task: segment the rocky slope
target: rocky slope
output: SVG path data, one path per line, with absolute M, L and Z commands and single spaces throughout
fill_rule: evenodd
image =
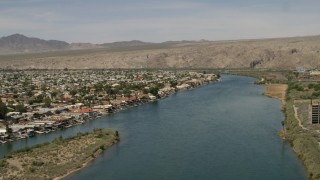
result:
M 12 53 L 33 52 L 40 52 L 44 51 L 61 50 L 68 48 L 69 44 L 63 41 L 51 40 L 48 41 L 37 38 L 32 38 L 19 34 L 14 34 L 9 36 L 0 38 L 0 52 L 5 53 Z
M 150 45 L 131 48 L 103 48 L 91 50 L 75 51 L 21 55 L 0 56 L 0 68 L 17 68 L 21 69 L 32 68 L 64 69 L 62 68 L 77 69 L 100 68 L 245 68 L 249 67 L 256 68 L 273 68 L 292 69 L 299 66 L 307 68 L 320 68 L 320 36 L 311 36 L 309 37 L 302 37 L 256 40 L 229 41 L 211 42 L 196 42 L 164 43 L 158 46 Z

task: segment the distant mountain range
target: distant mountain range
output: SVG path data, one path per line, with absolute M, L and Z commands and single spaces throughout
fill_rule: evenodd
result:
M 54 40 L 48 40 L 50 41 L 40 39 L 38 38 L 32 38 L 19 34 L 15 34 L 5 37 L 0 38 L 0 53 L 13 53 L 34 52 L 50 51 L 55 50 L 63 50 L 69 48 L 69 44 L 67 42 Z
M 119 42 L 107 43 L 101 44 L 102 47 L 114 48 L 125 47 L 142 46 L 145 46 L 154 44 L 156 43 L 150 43 L 137 40 L 134 40 L 130 41 L 123 41 Z
M 68 43 L 64 41 L 52 40 L 45 40 L 38 38 L 30 37 L 20 34 L 15 34 L 0 38 L 0 54 L 8 54 L 25 53 L 46 52 L 50 51 L 73 50 L 86 49 L 107 48 L 112 49 L 130 47 L 141 47 L 146 46 L 163 44 L 167 45 L 168 44 L 172 44 L 192 42 L 193 41 L 170 41 L 162 43 L 153 43 L 145 42 L 137 40 L 108 43 L 101 44 L 81 43 Z
M 101 44 L 79 43 L 69 43 L 62 41 L 49 40 L 48 41 L 37 38 L 31 38 L 18 34 L 0 38 L 0 68 L 19 69 L 62 69 L 66 68 L 71 69 L 88 69 L 147 68 L 157 69 L 180 68 L 265 68 L 294 69 L 297 67 L 303 67 L 308 69 L 315 68 L 320 68 L 320 36 L 314 36 L 282 38 L 246 40 L 222 41 L 170 41 L 162 43 L 149 43 L 136 40 Z

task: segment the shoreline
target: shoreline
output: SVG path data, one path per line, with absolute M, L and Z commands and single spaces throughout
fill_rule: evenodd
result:
M 286 102 L 285 97 L 286 99 L 286 93 L 288 86 L 287 84 L 266 84 L 264 85 L 263 85 L 266 89 L 263 95 L 272 98 L 277 99 L 281 101 L 283 107 L 285 106 Z
M 293 150 L 301 161 L 306 169 L 308 179 L 320 179 L 320 156 L 319 158 L 320 153 L 319 144 L 315 137 L 313 133 L 308 130 L 303 129 L 299 124 L 299 120 L 295 116 L 294 104 L 293 100 L 289 100 L 285 106 L 286 112 L 285 110 L 286 116 L 286 133 L 285 135 L 286 139 L 290 144 Z
M 105 151 L 100 151 L 99 153 L 95 154 L 95 157 L 92 157 L 82 164 L 82 167 L 73 170 L 64 175 L 57 177 L 56 177 L 52 180 L 61 180 L 85 168 L 97 158 Z M 178 93 L 181 92 L 193 90 L 197 88 L 203 87 L 216 82 L 219 82 L 219 79 L 213 81 L 194 87 L 186 89 L 179 90 L 174 92 L 175 93 L 168 94 L 165 96 L 155 100 L 156 101 L 160 100 L 165 99 L 168 97 Z M 136 107 L 153 102 L 155 101 L 150 101 L 145 103 L 144 103 L 140 105 L 129 107 L 125 109 L 120 109 L 114 113 L 118 113 L 119 112 L 127 109 Z M 113 145 L 114 144 L 112 144 L 107 147 L 104 148 L 107 148 Z M 107 114 L 103 116 L 101 117 L 106 117 L 107 115 Z M 113 112 L 112 114 L 114 114 Z
M 275 99 L 279 100 L 281 103 L 281 109 L 280 109 L 282 113 L 286 116 L 285 108 L 286 104 L 286 94 L 288 86 L 287 84 L 264 84 L 263 87 L 265 87 L 265 91 L 263 94 L 264 96 Z M 283 129 L 276 134 L 284 140 L 286 140 L 286 133 L 284 129 Z M 284 128 L 284 124 L 286 120 L 285 118 L 281 123 L 283 123 L 283 128 Z
M 299 159 L 303 165 L 306 171 L 306 175 L 308 179 L 320 179 L 320 165 L 319 167 L 320 158 L 318 157 L 320 153 L 319 148 L 319 143 L 316 141 L 311 132 L 305 130 L 299 125 L 299 121 L 296 117 L 293 101 L 295 100 L 290 100 L 286 101 L 285 98 L 281 98 L 275 94 L 267 91 L 271 89 L 266 88 L 266 92 L 262 95 L 280 100 L 282 104 L 282 110 L 285 116 L 284 122 L 285 130 L 279 131 L 278 135 L 285 141 L 289 143 L 292 149 Z M 287 95 L 286 90 L 283 89 L 283 92 Z M 267 84 L 263 86 L 268 86 Z
M 95 120 L 102 117 L 106 117 L 111 114 L 115 114 L 121 111 L 140 106 L 163 99 L 164 99 L 172 95 L 180 92 L 192 90 L 197 88 L 211 84 L 217 82 L 221 79 L 216 77 L 210 80 L 206 80 L 201 83 L 194 83 L 183 88 L 177 88 L 177 86 L 174 90 L 162 93 L 155 96 L 155 99 L 141 99 L 139 98 L 133 101 L 130 101 L 131 105 L 127 102 L 123 105 L 124 104 L 116 105 L 112 106 L 111 111 L 110 113 L 108 109 L 99 110 L 93 111 L 96 115 L 90 115 L 90 116 L 80 120 L 81 119 L 76 119 L 71 122 L 66 126 L 61 127 L 55 126 L 51 130 L 47 131 L 34 131 L 34 135 L 32 136 L 25 136 L 17 137 L 4 141 L 0 141 L 0 145 L 17 141 L 25 139 L 25 140 L 31 137 L 49 133 L 56 131 L 60 131 L 62 129 L 68 129 L 68 128 L 87 123 L 88 121 Z M 185 85 L 186 81 L 182 83 Z
M 69 171 L 64 174 L 56 174 L 59 176 L 51 178 L 55 180 L 60 180 L 72 175 L 72 174 L 77 172 L 85 168 L 103 153 L 105 149 L 106 149 L 114 144 L 118 142 L 118 140 L 115 142 L 110 143 L 112 144 L 105 144 L 103 150 L 98 149 L 98 150 L 92 153 L 95 154 L 88 157 L 81 163 L 81 167 L 77 166 L 75 169 L 73 168 Z M 191 87 L 189 87 L 185 89 L 180 89 L 166 95 L 158 98 L 155 100 L 151 101 L 147 101 L 143 103 L 141 103 L 137 105 L 117 108 L 114 112 L 109 114 L 114 114 L 127 109 L 136 107 L 140 106 L 166 98 L 172 95 L 176 94 L 180 92 L 188 91 L 192 90 L 215 83 L 219 81 L 219 79 L 214 79 L 216 80 L 211 81 Z M 1 162 L 2 160 L 6 161 L 7 157 L 14 153 L 17 153 L 15 152 L 20 150 L 19 149 L 4 155 L 5 156 L 0 159 Z M 107 117 L 109 113 L 104 115 L 100 117 Z M 96 120 L 98 117 L 94 118 L 89 120 Z M 75 125 L 69 127 L 73 127 L 79 124 L 75 124 Z M 4 178 L 0 176 L 0 180 Z M 34 147 L 38 145 L 36 145 L 31 147 L 30 148 L 32 148 Z M 50 142 L 51 145 L 54 142 Z M 75 136 L 72 136 L 71 139 Z M 29 148 L 30 147 L 26 147 L 27 148 Z
M 90 133 L 81 133 L 76 136 L 66 139 L 58 138 L 50 143 L 46 143 L 10 153 L 1 161 L 0 171 L 1 173 L 0 179 L 53 179 L 57 180 L 62 179 L 86 167 L 107 149 L 120 141 L 118 131 L 107 129 L 96 129 Z
M 94 157 L 91 157 L 86 160 L 88 161 L 85 161 L 82 165 L 82 167 L 72 170 L 69 172 L 61 176 L 53 178 L 53 180 L 61 180 L 79 171 L 80 171 L 85 168 L 93 162 L 97 158 L 102 155 L 102 153 L 110 147 L 118 142 L 118 141 L 112 144 L 109 144 L 104 146 L 105 149 L 103 150 L 98 150 L 95 152 L 94 153 Z

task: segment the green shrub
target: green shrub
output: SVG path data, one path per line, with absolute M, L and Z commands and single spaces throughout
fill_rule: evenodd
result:
M 288 92 L 290 92 L 292 90 L 303 91 L 304 89 L 305 88 L 301 85 L 297 83 L 291 82 L 288 84 Z
M 1 159 L 0 162 L 0 167 L 4 167 L 8 164 L 6 160 L 5 159 Z
M 30 167 L 29 170 L 32 174 L 33 173 L 37 170 L 33 167 Z
M 317 98 L 315 97 L 320 97 L 320 91 L 316 91 L 312 93 L 312 97 Z
M 103 146 L 102 144 L 99 148 L 102 150 L 105 150 L 104 144 Z
M 41 166 L 45 164 L 44 162 L 40 161 L 33 161 L 32 164 L 34 166 Z

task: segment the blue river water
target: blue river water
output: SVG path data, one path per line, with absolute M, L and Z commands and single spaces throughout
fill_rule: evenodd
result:
M 221 82 L 212 84 L 188 91 L 180 92 L 162 100 L 133 108 L 92 121 L 80 126 L 76 126 L 68 129 L 8 144 L 0 145 L 0 156 L 17 149 L 52 140 L 58 136 L 69 137 L 80 132 L 90 131 L 94 128 L 114 128 L 120 132 L 121 141 L 107 150 L 98 158 L 85 168 L 65 178 L 69 180 L 106 179 L 115 179 L 119 180 L 126 179 L 203 179 L 232 180 L 237 179 L 296 180 L 307 179 L 305 169 L 288 144 L 284 142 L 276 135 L 281 128 L 281 121 L 285 118 L 280 110 L 281 106 L 280 101 L 263 96 L 264 88 L 253 83 L 255 79 L 247 77 L 224 75 Z

